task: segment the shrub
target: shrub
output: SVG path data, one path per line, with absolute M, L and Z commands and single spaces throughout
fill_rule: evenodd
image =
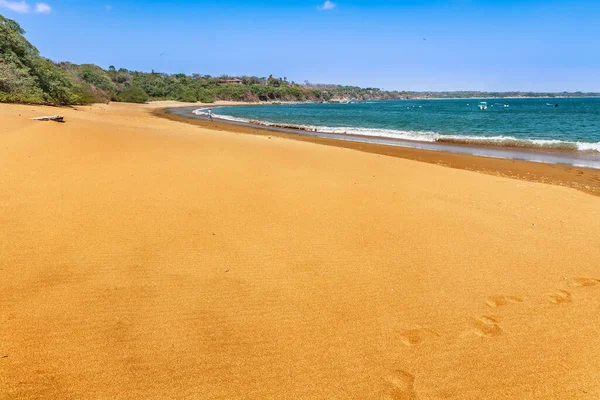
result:
M 90 64 L 85 64 L 80 66 L 80 74 L 81 78 L 84 82 L 88 83 L 105 92 L 109 95 L 109 96 L 117 92 L 117 87 L 108 74 L 98 66 Z
M 199 88 L 197 95 L 197 99 L 199 102 L 206 103 L 212 103 L 216 100 L 215 99 L 213 95 L 209 90 L 201 88 L 200 90 Z
M 175 100 L 185 102 L 195 102 L 198 100 L 196 91 L 193 88 L 184 86 L 179 86 L 181 87 L 178 87 L 175 93 Z
M 149 99 L 148 94 L 139 86 L 132 85 L 123 89 L 117 96 L 118 101 L 124 102 L 135 103 L 146 103 Z

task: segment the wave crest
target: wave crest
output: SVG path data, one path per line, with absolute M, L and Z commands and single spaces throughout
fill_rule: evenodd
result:
M 409 131 L 389 129 L 346 127 L 336 127 L 303 125 L 285 124 L 247 119 L 223 115 L 215 115 L 215 117 L 226 120 L 264 126 L 310 132 L 355 135 L 425 142 L 432 142 L 450 144 L 474 145 L 529 149 L 542 149 L 567 151 L 600 152 L 600 143 L 560 141 L 559 140 L 516 138 L 509 136 L 481 136 L 459 135 L 444 135 L 436 132 L 422 131 Z

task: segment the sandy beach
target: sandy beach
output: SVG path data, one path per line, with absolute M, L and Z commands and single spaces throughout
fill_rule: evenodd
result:
M 281 135 L 230 131 L 224 126 L 199 126 L 156 116 L 155 110 L 174 103 L 141 105 L 113 104 L 62 108 L 0 104 L 0 399 L 600 399 L 600 271 L 600 201 L 598 176 L 588 170 L 461 156 L 432 155 L 407 148 L 413 157 L 316 141 L 292 140 Z M 31 121 L 32 116 L 63 114 L 67 123 Z
M 408 159 L 494 175 L 575 188 L 584 192 L 600 196 L 600 169 L 557 163 L 542 163 L 506 158 L 486 157 L 455 153 L 448 151 L 430 151 L 411 147 L 383 145 L 371 142 L 359 142 L 352 140 L 339 140 L 327 137 L 307 135 L 303 132 L 289 129 L 278 130 L 263 126 L 252 124 L 240 124 L 216 118 L 212 121 L 196 118 L 190 118 L 173 113 L 172 110 L 188 110 L 190 106 L 177 109 L 181 104 L 170 106 L 166 103 L 159 103 L 151 106 L 153 115 L 172 120 L 215 130 L 265 136 L 273 136 L 351 149 L 383 155 Z M 495 146 L 480 145 L 476 147 L 454 144 L 456 146 L 480 150 L 495 149 Z M 203 106 L 203 108 L 232 105 L 239 106 L 245 104 L 233 103 L 227 104 L 217 103 L 210 106 Z M 562 155 L 560 152 L 547 151 L 546 154 Z M 532 154 L 540 151 L 532 150 Z M 348 135 L 356 138 L 358 135 Z M 361 136 L 366 139 L 372 138 Z

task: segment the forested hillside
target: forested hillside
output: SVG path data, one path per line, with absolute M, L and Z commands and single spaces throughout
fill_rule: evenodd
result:
M 191 102 L 210 102 L 218 100 L 255 101 L 317 101 L 331 98 L 326 93 L 289 82 L 285 79 L 248 77 L 240 84 L 222 83 L 224 77 L 219 78 L 208 76 L 177 74 L 145 73 L 110 67 L 107 71 L 93 64 L 76 65 L 66 62 L 56 63 L 41 56 L 38 51 L 24 36 L 25 32 L 17 22 L 6 18 L 0 15 L 0 102 L 11 102 L 65 105 L 112 101 L 136 102 L 141 103 L 150 100 L 168 99 Z
M 539 97 L 600 95 L 591 93 L 527 93 L 513 92 L 509 93 L 464 91 L 460 92 L 411 92 L 385 91 L 375 88 L 322 84 L 311 84 L 307 81 L 300 85 L 285 78 L 245 76 L 233 79 L 229 77 L 214 77 L 207 75 L 166 74 L 154 72 L 139 72 L 111 66 L 107 71 L 93 64 L 76 65 L 66 62 L 56 63 L 41 56 L 38 51 L 24 36 L 25 32 L 18 23 L 0 15 L 0 102 L 7 102 L 64 105 L 117 101 L 142 103 L 152 100 L 175 100 L 187 102 L 212 102 L 216 100 L 252 101 L 325 101 L 346 99 L 369 100 L 388 100 L 414 98 L 481 97 Z

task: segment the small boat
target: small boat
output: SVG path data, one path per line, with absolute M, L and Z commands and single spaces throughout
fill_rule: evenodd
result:
M 479 110 L 487 110 L 487 102 L 479 102 L 478 105 Z

